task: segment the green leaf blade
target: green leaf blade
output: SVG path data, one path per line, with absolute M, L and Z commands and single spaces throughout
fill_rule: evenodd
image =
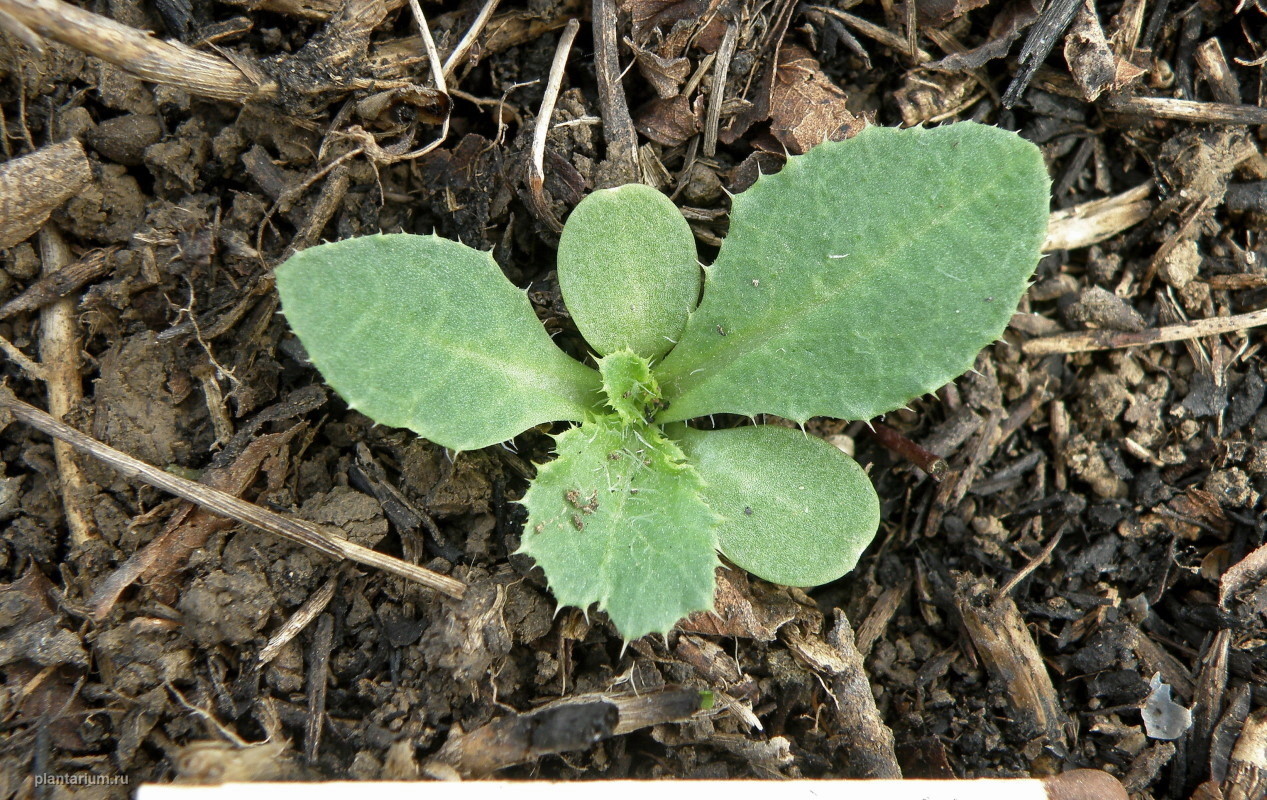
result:
M 599 397 L 599 375 L 559 350 L 535 316 L 526 294 L 509 282 L 489 254 L 439 237 L 393 234 L 362 237 L 310 248 L 295 255 L 275 271 L 283 311 L 325 380 L 354 408 L 384 425 L 407 428 L 432 441 L 455 450 L 477 449 L 506 440 L 537 424 L 558 420 L 580 420 Z
M 683 462 L 682 452 L 654 428 L 625 427 L 610 418 L 599 418 L 557 436 L 558 458 L 541 466 L 522 502 L 530 512 L 520 551 L 533 557 L 544 571 L 558 604 L 586 609 L 595 604 L 608 613 L 620 634 L 629 642 L 648 633 L 665 633 L 688 614 L 712 607 L 715 584 L 714 569 L 720 563 L 716 555 L 715 516 L 701 500 L 702 482 L 693 468 Z
M 675 425 L 672 434 L 705 482 L 704 500 L 722 518 L 718 526 L 719 550 L 738 566 L 766 580 L 790 586 L 817 586 L 834 580 L 852 570 L 879 527 L 879 500 L 866 474 L 854 460 L 822 440 L 786 428 L 758 426 L 704 432 Z
M 608 355 L 627 347 L 644 358 L 657 358 L 673 346 L 698 298 L 702 278 L 691 228 L 673 203 L 659 191 L 639 183 L 592 192 L 571 212 L 560 238 L 557 267 L 561 291 L 578 329 L 599 355 Z
M 666 423 L 717 412 L 777 414 L 800 422 L 817 415 L 864 420 L 905 405 L 910 399 L 937 388 L 969 369 L 977 353 L 1003 333 L 1036 265 L 1047 225 L 1049 180 L 1038 149 L 1013 134 L 987 126 L 963 123 L 934 129 L 868 128 L 845 142 L 824 144 L 790 160 L 780 173 L 764 177 L 733 201 L 731 228 L 715 263 L 708 268 L 704 298 L 690 319 L 678 345 L 656 370 L 669 407 L 658 418 Z
M 606 405 L 614 411 L 624 424 L 646 425 L 647 408 L 660 400 L 659 389 L 647 359 L 625 348 L 599 359 L 599 371 L 602 378 Z

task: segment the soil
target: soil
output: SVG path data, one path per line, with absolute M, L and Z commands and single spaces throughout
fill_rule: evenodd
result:
M 176 77 L 158 84 L 54 41 L 0 34 L 0 144 L 8 161 L 68 141 L 62 177 L 4 184 L 0 332 L 10 349 L 0 368 L 12 392 L 115 449 L 465 582 L 461 601 L 211 514 L 61 446 L 6 414 L 0 425 L 0 797 L 122 795 L 126 786 L 36 786 L 34 775 L 121 775 L 139 781 L 413 777 L 688 778 L 845 777 L 884 774 L 887 757 L 908 777 L 1047 776 L 1083 766 L 1109 772 L 1138 798 L 1251 797 L 1264 786 L 1267 692 L 1267 584 L 1263 584 L 1267 437 L 1262 338 L 1251 329 L 1158 343 L 1156 328 L 1253 311 L 1267 303 L 1262 96 L 1265 18 L 1256 1 L 1048 3 L 1002 0 L 837 3 L 834 7 L 721 0 L 625 0 L 582 7 L 576 0 L 507 0 L 448 75 L 449 98 L 436 94 L 408 3 L 310 0 L 81 0 L 77 5 L 241 66 L 265 88 L 243 101 L 196 93 Z M 883 498 L 881 530 L 854 573 L 804 592 L 721 572 L 718 618 L 696 618 L 671 634 L 624 645 L 603 615 L 556 609 L 540 574 L 516 551 L 525 513 L 515 502 L 551 444 L 542 431 L 456 458 L 408 432 L 377 427 L 324 388 L 278 311 L 270 270 L 299 247 L 376 231 L 434 232 L 491 251 L 566 348 L 578 345 L 552 271 L 558 221 L 591 189 L 641 179 L 674 196 L 709 258 L 725 233 L 729 197 L 792 153 L 870 125 L 928 124 L 970 118 L 1017 130 L 1044 150 L 1058 212 L 1149 183 L 1122 222 L 1046 255 L 1008 333 L 958 382 L 887 417 L 883 438 L 863 424 L 817 419 L 809 430 L 857 453 Z M 530 177 L 533 128 L 564 23 L 584 20 L 567 59 L 538 185 Z M 479 3 L 423 4 L 443 59 L 472 25 Z M 614 12 L 617 81 L 604 78 L 589 20 Z M 1044 354 L 1030 345 L 1066 331 L 1133 347 Z M 939 482 L 885 444 L 907 439 L 945 459 Z M 1149 695 L 1156 674 L 1193 719 L 1157 739 L 1172 708 Z M 1135 97 L 1187 101 L 1188 106 L 1131 103 Z M 866 727 L 872 697 L 885 726 Z

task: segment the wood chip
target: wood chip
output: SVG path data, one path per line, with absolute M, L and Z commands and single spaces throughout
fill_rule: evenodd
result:
M 79 193 L 92 179 L 92 171 L 82 145 L 74 139 L 48 146 L 29 154 L 0 165 L 0 249 L 11 247 L 33 235 L 56 209 L 69 199 Z
M 1153 208 L 1153 203 L 1148 199 L 1155 185 L 1151 180 L 1124 192 L 1057 211 L 1051 214 L 1047 236 L 1042 248 L 1044 252 L 1075 249 L 1092 245 L 1112 237 L 1148 218 Z
M 1012 720 L 1024 730 L 1027 737 L 1041 737 L 1051 744 L 1062 745 L 1068 736 L 1070 723 L 1061 706 L 1043 658 L 1018 609 L 1009 596 L 997 597 L 992 581 L 964 576 L 955 592 L 955 607 L 976 651 L 991 674 L 1005 689 L 1003 696 L 1013 707 Z
M 1119 97 L 1113 96 L 1103 100 L 1102 106 L 1106 111 L 1150 118 L 1156 118 L 1214 125 L 1267 125 L 1267 108 L 1253 105 L 1195 101 L 1152 97 Z

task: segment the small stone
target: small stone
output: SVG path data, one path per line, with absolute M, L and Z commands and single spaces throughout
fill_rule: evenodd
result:
M 89 144 L 100 154 L 110 160 L 129 166 L 138 166 L 142 164 L 146 148 L 160 141 L 162 134 L 161 124 L 156 116 L 135 114 L 129 114 L 104 121 L 87 133 Z
M 1259 498 L 1259 493 L 1254 490 L 1246 473 L 1240 469 L 1234 467 L 1211 473 L 1203 482 L 1203 488 L 1214 495 L 1223 506 L 1234 508 L 1244 508 L 1256 504 Z
M 1070 322 L 1085 328 L 1097 328 L 1132 332 L 1143 330 L 1146 326 L 1146 322 L 1140 314 L 1123 300 L 1112 293 L 1100 287 L 1088 287 L 1080 293 L 1077 300 L 1065 309 L 1065 316 Z
M 687 177 L 687 181 L 683 189 L 683 197 L 690 203 L 700 206 L 707 206 L 714 203 L 720 198 L 723 188 L 722 184 L 716 173 L 709 167 L 697 161 L 693 165 Z
M 1257 475 L 1267 474 L 1267 446 L 1261 445 L 1256 445 L 1250 450 L 1249 461 L 1245 469 L 1250 473 Z
M 1191 282 L 1197 275 L 1202 262 L 1202 258 L 1197 243 L 1192 240 L 1185 240 L 1178 243 L 1163 260 L 1159 266 L 1158 275 L 1165 283 L 1177 289 L 1181 289 Z

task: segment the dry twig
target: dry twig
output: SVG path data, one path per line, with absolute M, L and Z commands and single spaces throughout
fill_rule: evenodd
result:
M 990 602 L 996 603 L 1004 596 L 1010 594 L 1013 589 L 1051 556 L 1069 524 L 1065 521 L 1060 524 L 1048 543 L 1042 550 L 1023 567 L 996 590 Z
M 78 328 L 74 298 L 64 297 L 44 307 L 40 316 L 40 357 L 44 372 L 50 415 L 58 420 L 79 409 L 84 397 L 80 367 L 81 340 Z M 73 448 L 64 442 L 54 441 L 54 454 L 61 485 L 62 502 L 72 544 L 81 546 L 98 537 L 88 501 L 92 492 L 90 483 L 82 471 Z M 40 233 L 40 246 L 44 275 L 49 276 L 61 271 L 71 260 L 69 248 L 55 227 L 49 224 Z
M 912 38 L 901 36 L 866 20 L 841 10 L 820 5 L 812 5 L 810 9 L 835 17 L 863 35 L 874 40 L 896 52 L 904 54 L 919 65 L 933 60 L 931 54 L 915 45 Z
M 116 245 L 91 251 L 62 269 L 46 273 L 16 297 L 0 306 L 0 321 L 16 314 L 30 312 L 69 295 L 88 283 L 106 274 L 111 268 L 110 256 L 120 248 Z
M 560 90 L 570 49 L 579 30 L 579 22 L 574 19 L 569 21 L 560 37 L 553 59 L 548 79 L 534 128 L 528 178 L 529 198 L 536 216 L 547 223 L 555 232 L 561 232 L 563 226 L 554 214 L 544 196 L 544 160 L 545 148 L 551 120 Z
M 1267 108 L 1254 105 L 1195 101 L 1167 98 L 1110 96 L 1104 100 L 1103 106 L 1106 111 L 1145 117 L 1166 119 L 1215 125 L 1267 125 Z
M 227 58 L 198 51 L 178 42 L 158 40 L 147 33 L 57 0 L 0 0 L 0 9 L 11 21 L 39 35 L 70 46 L 123 68 L 144 80 L 176 86 L 199 96 L 242 103 L 274 95 L 278 87 L 241 59 L 231 61 Z
M 1073 249 L 1089 246 L 1109 238 L 1147 219 L 1152 209 L 1152 203 L 1147 199 L 1153 188 L 1152 180 L 1119 194 L 1079 204 L 1070 208 L 1059 210 L 1051 214 L 1047 236 L 1042 249 L 1046 252 Z
M 873 436 L 881 445 L 910 462 L 936 481 L 940 482 L 949 473 L 949 467 L 944 458 L 926 449 L 905 436 L 895 429 L 881 422 L 872 422 L 870 429 Z
M 462 598 L 467 586 L 460 581 L 366 548 L 324 531 L 312 523 L 279 514 L 144 463 L 78 431 L 20 400 L 6 387 L 0 387 L 0 408 L 10 411 L 17 419 L 110 465 L 124 475 L 181 497 L 215 512 L 318 551 L 337 560 L 350 560 L 403 577 L 455 598 Z
M 440 62 L 438 52 L 419 2 L 411 0 L 411 8 L 421 32 L 421 37 L 428 59 L 442 115 L 440 132 L 430 143 L 414 150 L 407 150 L 413 141 L 412 128 L 401 140 L 386 147 L 380 146 L 374 135 L 359 125 L 353 125 L 347 130 L 336 135 L 356 141 L 358 147 L 333 162 L 337 163 L 346 158 L 363 153 L 377 166 L 386 166 L 400 162 L 420 158 L 438 148 L 448 137 L 450 125 L 452 106 L 447 90 L 447 74 Z M 333 213 L 341 199 L 341 194 L 338 200 L 327 204 L 329 213 Z M 333 164 L 316 173 L 320 176 L 333 169 Z M 315 176 L 304 183 L 308 187 L 319 178 Z M 325 143 L 320 150 L 325 151 Z M 346 186 L 340 191 L 346 191 Z
M 614 169 L 614 174 L 610 176 L 614 185 L 637 182 L 639 173 L 636 134 L 621 81 L 621 72 L 617 44 L 617 11 L 614 0 L 593 0 L 593 31 L 595 46 L 595 62 L 604 137 L 607 149 L 606 157 Z
M 739 28 L 735 21 L 729 20 L 721 43 L 718 49 L 709 97 L 703 143 L 704 156 L 711 158 L 715 155 L 721 111 L 724 100 L 730 65 L 737 45 Z
M 0 351 L 4 352 L 6 356 L 16 363 L 21 370 L 33 379 L 42 381 L 46 378 L 46 373 L 42 365 L 32 360 L 19 348 L 7 339 L 0 335 Z
M 486 0 L 480 11 L 471 26 L 444 63 L 442 73 L 444 82 L 451 80 L 454 72 L 465 60 L 474 44 L 476 39 L 488 23 L 500 0 Z M 411 0 L 417 17 L 422 25 L 422 16 L 415 0 Z M 429 33 L 424 32 L 424 36 L 430 38 Z
M 1186 340 L 1225 334 L 1267 324 L 1267 308 L 1256 311 L 1227 317 L 1216 317 L 1134 332 L 1106 330 L 1095 330 L 1054 335 L 1030 340 L 1022 345 L 1023 353 L 1036 356 L 1063 353 L 1088 352 Z
M 324 611 L 331 601 L 340 582 L 340 576 L 336 574 L 329 578 L 315 591 L 303 603 L 283 624 L 272 636 L 256 657 L 257 665 L 264 666 L 275 658 L 286 644 L 293 640 L 309 623 Z

